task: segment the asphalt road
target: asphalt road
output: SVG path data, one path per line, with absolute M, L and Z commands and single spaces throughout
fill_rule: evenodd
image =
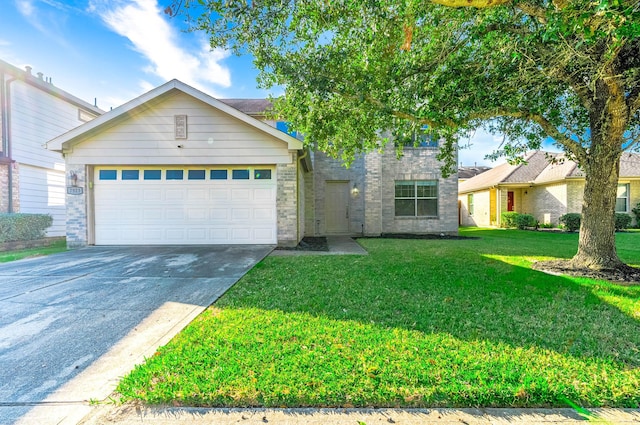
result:
M 27 423 L 70 423 L 82 413 L 76 407 L 86 406 L 88 400 L 105 398 L 112 391 L 120 377 L 169 339 L 205 308 L 211 304 L 251 268 L 272 250 L 271 246 L 241 246 L 117 247 L 90 247 L 49 256 L 0 264 L 0 424 Z

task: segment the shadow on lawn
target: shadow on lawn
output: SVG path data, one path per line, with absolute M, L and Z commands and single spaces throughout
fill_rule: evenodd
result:
M 386 249 L 378 253 L 375 246 L 367 246 L 370 256 L 357 258 L 337 257 L 329 261 L 315 258 L 271 260 L 244 278 L 242 289 L 235 287 L 233 307 L 253 307 L 311 314 L 341 320 L 353 320 L 390 328 L 398 327 L 428 333 L 447 333 L 461 340 L 482 340 L 504 343 L 514 347 L 538 347 L 573 356 L 622 362 L 631 367 L 640 367 L 640 322 L 633 312 L 633 305 L 625 307 L 640 291 L 612 286 L 610 292 L 594 293 L 603 290 L 603 285 L 583 285 L 562 276 L 555 276 L 491 259 L 481 258 L 483 252 L 476 251 L 475 256 L 446 265 L 443 260 L 447 253 L 432 256 L 428 249 L 419 250 L 420 254 L 410 258 L 397 257 Z M 265 281 L 259 269 L 285 268 L 291 282 L 302 282 L 294 287 L 286 285 L 287 297 L 273 294 L 272 282 Z M 313 272 L 309 273 L 309 267 L 297 267 L 298 261 L 311 265 Z

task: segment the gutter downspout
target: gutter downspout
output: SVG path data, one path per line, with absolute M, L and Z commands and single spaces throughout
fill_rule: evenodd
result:
M 5 82 L 3 74 L 4 102 L 4 107 L 3 128 L 5 132 L 4 140 L 6 149 L 5 151 L 8 162 L 8 213 L 14 213 L 13 196 L 13 166 L 14 161 L 12 159 L 11 126 L 11 107 L 10 84 L 18 79 L 13 77 Z

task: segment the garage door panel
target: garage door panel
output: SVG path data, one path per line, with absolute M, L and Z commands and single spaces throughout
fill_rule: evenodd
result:
M 143 194 L 143 199 L 146 201 L 161 201 L 162 199 L 162 191 L 158 189 L 146 189 L 142 188 Z
M 210 180 L 208 171 L 206 180 L 98 180 L 100 167 L 96 167 L 95 190 L 95 234 L 96 244 L 114 245 L 121 244 L 159 245 L 164 244 L 235 244 L 256 243 L 277 244 L 276 203 L 276 180 L 237 180 Z M 123 174 L 117 170 L 118 179 Z

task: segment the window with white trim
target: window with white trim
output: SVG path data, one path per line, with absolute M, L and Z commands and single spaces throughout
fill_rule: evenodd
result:
M 615 212 L 624 213 L 629 212 L 629 184 L 618 184 L 617 190 Z
M 473 216 L 474 214 L 474 195 L 472 194 L 468 194 L 467 196 L 468 212 L 470 216 Z
M 438 180 L 419 180 L 417 181 L 395 181 L 395 217 L 438 217 Z

